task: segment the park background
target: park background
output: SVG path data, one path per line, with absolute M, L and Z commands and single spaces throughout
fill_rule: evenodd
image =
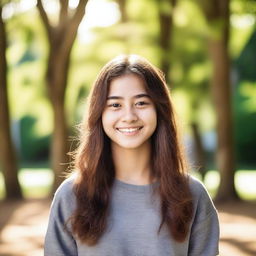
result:
M 185 148 L 191 167 L 191 173 L 203 181 L 215 201 L 220 214 L 221 228 L 220 256 L 238 255 L 256 255 L 256 149 L 256 0 L 250 0 L 68 0 L 37 0 L 1 0 L 0 11 L 0 221 L 0 256 L 42 255 L 43 238 L 47 223 L 50 201 L 54 191 L 63 179 L 63 174 L 71 169 L 68 163 L 73 159 L 66 153 L 76 149 L 77 126 L 83 117 L 86 105 L 86 97 L 97 74 L 103 65 L 112 58 L 121 53 L 135 53 L 143 56 L 164 71 L 168 83 L 183 135 Z

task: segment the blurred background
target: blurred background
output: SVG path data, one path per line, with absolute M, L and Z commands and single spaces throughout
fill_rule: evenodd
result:
M 77 134 L 76 125 L 82 120 L 85 110 L 86 98 L 94 80 L 103 65 L 112 58 L 123 53 L 135 53 L 143 56 L 164 71 L 179 120 L 181 132 L 184 138 L 184 144 L 191 168 L 190 172 L 204 182 L 219 211 L 221 224 L 221 238 L 220 251 L 222 256 L 239 255 L 256 255 L 256 95 L 256 0 L 79 0 L 0 0 L 0 256 L 42 255 L 43 238 L 46 228 L 50 202 L 55 190 L 70 169 L 69 163 L 72 159 L 66 153 L 75 150 L 77 143 Z

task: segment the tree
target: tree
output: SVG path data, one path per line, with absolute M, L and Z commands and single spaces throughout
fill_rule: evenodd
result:
M 19 184 L 17 175 L 18 171 L 17 161 L 14 147 L 11 136 L 10 125 L 10 119 L 8 98 L 7 85 L 7 68 L 6 51 L 7 47 L 5 25 L 4 21 L 2 17 L 2 2 L 0 5 L 0 75 L 1 73 L 0 80 L 0 139 L 0 155 L 1 165 L 3 172 L 4 179 L 6 192 L 6 199 L 18 199 L 22 198 L 21 188 Z
M 168 76 L 171 64 L 170 56 L 172 39 L 173 31 L 173 18 L 174 10 L 177 4 L 177 0 L 162 0 L 159 2 L 157 1 L 158 10 L 159 28 L 160 28 L 159 35 L 159 42 L 161 49 L 161 54 L 160 67 L 162 71 L 166 74 L 166 79 L 169 83 L 170 80 Z
M 126 0 L 117 0 L 116 2 L 118 3 L 121 16 L 121 23 L 126 23 L 128 21 L 128 17 L 126 8 L 127 2 Z
M 203 93 L 205 96 L 205 90 L 201 89 L 203 81 L 194 83 L 188 77 L 187 73 L 186 71 L 180 80 L 175 79 L 175 66 L 180 65 L 184 69 L 190 70 L 192 66 L 191 63 L 196 64 L 201 60 L 194 57 L 198 57 L 198 54 L 194 48 L 192 53 L 190 53 L 186 46 L 188 40 L 184 40 L 188 35 L 191 41 L 191 33 L 197 41 L 199 36 L 194 34 L 196 29 L 191 25 L 189 29 L 179 28 L 175 22 L 176 9 L 179 13 L 181 9 L 186 13 L 186 17 L 189 19 L 184 3 L 177 0 L 161 0 L 155 2 L 157 6 L 159 29 L 159 34 L 160 58 L 160 67 L 166 75 L 166 79 L 169 84 L 176 86 L 173 88 L 183 87 L 185 86 L 189 96 L 190 119 L 191 132 L 194 142 L 193 167 L 197 169 L 201 174 L 203 179 L 204 179 L 206 171 L 206 164 L 205 155 L 200 132 L 200 124 L 196 117 L 202 104 L 198 99 Z M 194 14 L 193 16 L 193 22 L 195 19 Z M 203 52 L 200 47 L 200 52 Z M 182 53 L 181 56 L 176 56 Z M 192 61 L 190 56 L 192 56 Z
M 60 5 L 60 9 L 58 22 L 55 26 L 51 23 L 43 5 L 41 0 L 38 0 L 37 5 L 42 21 L 46 30 L 49 46 L 49 51 L 46 75 L 46 81 L 48 93 L 53 108 L 54 122 L 54 127 L 52 144 L 51 149 L 51 156 L 52 166 L 55 176 L 53 189 L 56 189 L 63 179 L 61 176 L 66 169 L 68 147 L 67 134 L 67 124 L 64 107 L 65 99 L 65 93 L 67 85 L 68 73 L 70 62 L 70 55 L 79 25 L 84 15 L 86 5 L 88 0 L 80 0 L 76 8 L 74 9 L 70 9 L 68 0 L 59 1 Z
M 206 1 L 202 0 L 197 0 L 206 18 L 210 29 L 209 38 L 209 54 L 212 61 L 213 71 L 211 85 L 212 93 L 217 115 L 217 153 L 216 157 L 217 163 L 217 167 L 220 173 L 220 183 L 217 194 L 216 200 L 221 201 L 233 200 L 238 198 L 235 188 L 234 182 L 235 164 L 234 157 L 233 134 L 231 98 L 230 64 L 230 60 L 228 51 L 229 35 L 230 23 L 229 25 L 230 10 L 229 8 L 230 0 L 210 0 Z

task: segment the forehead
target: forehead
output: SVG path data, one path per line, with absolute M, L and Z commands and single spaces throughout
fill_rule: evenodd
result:
M 132 74 L 126 74 L 114 79 L 110 82 L 108 96 L 132 96 L 139 93 L 146 93 L 146 89 L 144 80 L 138 75 Z

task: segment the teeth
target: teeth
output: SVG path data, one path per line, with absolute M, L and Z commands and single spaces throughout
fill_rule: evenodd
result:
M 136 131 L 140 129 L 140 127 L 136 128 L 119 128 L 117 129 L 121 132 L 127 133 L 131 133 Z

